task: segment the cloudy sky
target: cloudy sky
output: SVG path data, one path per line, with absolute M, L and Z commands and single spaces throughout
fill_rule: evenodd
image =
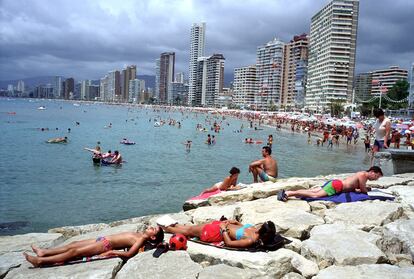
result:
M 226 59 L 225 71 L 230 74 L 235 67 L 243 66 L 256 63 L 256 47 L 276 37 L 288 42 L 294 34 L 309 33 L 311 17 L 329 1 L 325 0 L 181 0 L 60 0 L 0 0 L 0 80 L 16 79 L 46 75 L 55 75 L 72 76 L 78 79 L 98 79 L 110 70 L 122 68 L 126 65 L 137 64 L 139 74 L 154 74 L 154 61 L 162 51 L 176 51 L 176 70 L 187 73 L 189 56 L 189 34 L 192 23 L 204 21 L 207 25 L 206 36 L 206 54 L 223 53 Z M 361 0 L 357 44 L 357 72 L 366 71 L 396 65 L 406 68 L 414 61 L 414 0 Z

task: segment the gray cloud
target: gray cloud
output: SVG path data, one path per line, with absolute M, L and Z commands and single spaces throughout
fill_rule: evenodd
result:
M 200 0 L 166 1 L 157 0 L 139 1 L 121 1 L 65 0 L 46 1 L 0 0 L 0 80 L 15 79 L 41 75 L 56 75 L 73 76 L 78 79 L 103 77 L 111 69 L 119 69 L 128 64 L 137 64 L 139 74 L 154 74 L 154 61 L 162 51 L 176 51 L 176 70 L 187 72 L 188 68 L 189 35 L 191 23 L 203 21 L 207 22 L 206 43 L 206 54 L 223 53 L 226 58 L 225 72 L 231 73 L 234 68 L 255 63 L 257 46 L 265 43 L 276 37 L 288 42 L 294 34 L 308 33 L 311 17 L 330 1 L 326 0 L 267 1 L 263 0 L 229 1 L 221 0 L 207 1 Z M 387 1 L 361 0 L 360 7 L 357 52 L 357 72 L 365 71 L 397 65 L 407 68 L 414 59 L 414 40 L 412 36 L 414 1 L 406 0 Z

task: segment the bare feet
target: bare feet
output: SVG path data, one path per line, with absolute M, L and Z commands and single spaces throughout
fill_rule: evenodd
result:
M 31 245 L 31 247 L 33 251 L 37 256 L 42 257 L 44 256 L 44 252 L 42 251 L 43 250 L 33 245 Z
M 34 267 L 38 267 L 40 266 L 40 262 L 38 258 L 39 257 L 32 256 L 26 253 L 23 253 L 23 254 L 27 261 L 31 263 Z

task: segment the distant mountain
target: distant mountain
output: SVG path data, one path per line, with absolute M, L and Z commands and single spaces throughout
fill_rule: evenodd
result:
M 45 84 L 52 83 L 54 76 L 37 76 L 39 77 L 34 77 L 21 79 L 15 80 L 6 80 L 0 81 L 0 89 L 7 89 L 7 86 L 10 84 L 17 86 L 17 84 L 19 80 L 23 80 L 25 84 L 25 87 L 30 88 L 41 84 Z

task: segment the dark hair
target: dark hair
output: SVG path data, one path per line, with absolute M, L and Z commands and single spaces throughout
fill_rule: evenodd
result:
M 367 170 L 367 172 L 374 171 L 372 172 L 377 173 L 381 174 L 382 177 L 383 175 L 383 173 L 380 167 L 376 166 L 372 166 L 371 168 Z
M 268 154 L 271 155 L 272 151 L 270 147 L 268 146 L 263 146 L 262 149 L 265 149 Z
M 232 167 L 230 171 L 229 172 L 231 175 L 240 173 L 240 169 L 239 169 L 236 167 Z
M 111 153 L 111 150 L 108 150 L 108 153 Z
M 276 233 L 276 231 L 275 224 L 271 221 L 266 221 L 260 228 L 258 232 L 259 234 L 259 242 L 262 242 L 263 245 L 265 245 L 269 243 L 273 240 Z
M 153 239 L 149 238 L 148 240 L 151 244 L 155 244 L 156 245 L 162 242 L 163 242 L 164 238 L 164 232 L 162 228 L 160 227 L 158 227 L 159 229 L 158 233 L 155 235 L 155 239 Z
M 373 113 L 376 118 L 380 118 L 379 117 L 384 115 L 384 111 L 382 109 L 378 108 L 376 108 Z
M 117 156 L 119 154 L 118 150 L 117 150 L 114 152 Z

